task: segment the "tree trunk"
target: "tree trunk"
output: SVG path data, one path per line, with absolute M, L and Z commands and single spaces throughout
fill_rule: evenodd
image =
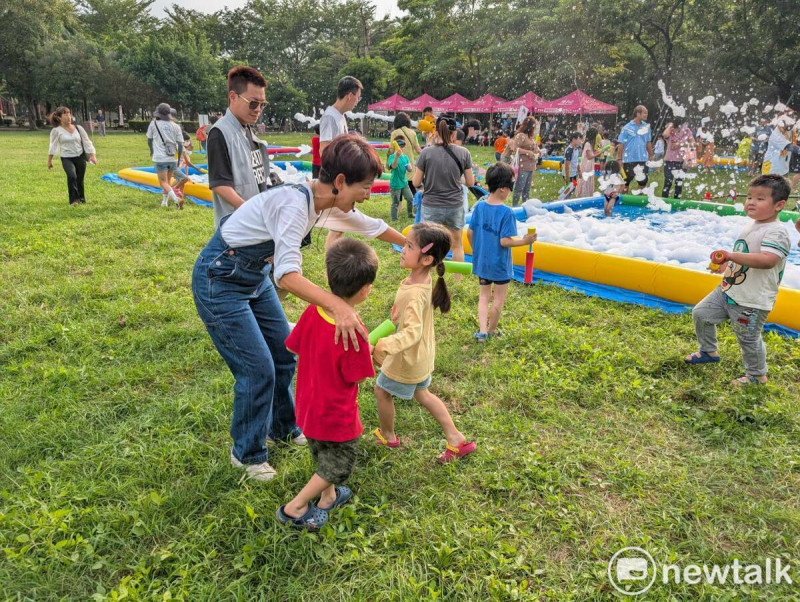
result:
M 28 100 L 30 120 L 29 121 L 29 131 L 37 130 L 37 126 L 36 122 L 38 117 L 36 103 L 32 98 Z

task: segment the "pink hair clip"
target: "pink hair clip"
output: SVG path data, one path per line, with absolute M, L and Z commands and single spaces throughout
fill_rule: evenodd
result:
M 433 242 L 429 243 L 425 246 L 426 247 L 421 248 L 421 253 L 426 253 L 432 248 L 433 244 Z

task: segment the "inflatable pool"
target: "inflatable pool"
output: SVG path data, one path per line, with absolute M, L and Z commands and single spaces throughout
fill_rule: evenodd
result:
M 117 174 L 106 174 L 103 179 L 115 183 L 129 183 L 147 190 L 154 187 L 160 194 L 160 189 L 154 167 L 150 166 L 121 169 Z M 184 194 L 199 200 L 204 204 L 212 202 L 212 194 L 208 184 L 208 175 L 190 168 L 189 175 L 190 181 L 184 186 Z M 304 161 L 274 161 L 270 163 L 283 171 L 288 169 L 303 173 L 307 172 L 310 179 L 311 163 Z M 371 194 L 389 194 L 389 174 L 384 174 L 381 179 L 375 181 L 371 189 Z M 197 167 L 206 168 L 205 164 Z
M 726 236 L 734 237 L 741 225 L 726 219 L 744 214 L 734 206 L 692 201 L 657 200 L 657 208 L 643 196 L 623 195 L 611 219 L 602 216 L 603 197 L 596 197 L 540 204 L 528 202 L 527 206 L 514 209 L 521 233 L 530 225 L 536 226 L 541 240 L 534 244 L 536 278 L 583 291 L 593 295 L 679 311 L 700 301 L 720 282 L 721 277 L 701 270 L 716 242 L 724 248 L 732 245 L 733 240 L 725 241 Z M 775 307 L 767 319 L 781 331 L 796 336 L 800 330 L 800 254 L 797 248 L 797 234 L 792 234 L 793 249 Z M 646 227 L 668 238 L 673 230 L 664 233 L 665 228 L 674 228 L 675 242 L 671 258 L 648 255 L 654 251 L 635 239 L 635 231 Z M 711 234 L 698 245 L 697 252 L 691 256 L 691 241 L 681 242 L 679 224 L 665 225 L 663 220 L 669 215 L 694 221 Z M 527 247 L 512 248 L 513 261 L 521 281 Z M 800 218 L 800 214 L 786 211 L 779 216 L 793 233 L 791 222 Z M 608 245 L 606 251 L 567 245 L 597 243 Z M 725 229 L 709 226 L 711 217 L 698 212 L 712 212 Z M 546 241 L 556 232 L 560 233 L 559 245 Z M 616 219 L 617 224 L 608 241 L 602 240 Z M 547 213 L 564 214 L 564 220 L 555 220 Z M 470 253 L 472 249 L 464 232 L 465 251 Z M 583 231 L 586 235 L 582 243 L 579 234 Z M 705 256 L 698 264 L 698 253 Z M 620 256 L 621 251 L 634 256 Z

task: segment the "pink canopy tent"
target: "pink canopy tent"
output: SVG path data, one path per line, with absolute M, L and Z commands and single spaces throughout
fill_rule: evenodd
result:
M 580 90 L 577 90 L 567 95 L 552 101 L 547 101 L 539 105 L 536 109 L 536 113 L 553 114 L 569 114 L 573 115 L 596 114 L 615 114 L 619 111 L 616 106 L 600 101 L 586 94 Z
M 409 103 L 409 100 L 398 94 L 394 94 L 394 95 L 374 103 L 368 105 L 368 110 L 375 111 L 395 111 L 402 110 L 400 107 Z
M 528 92 L 523 95 L 515 99 L 498 105 L 495 110 L 502 113 L 519 111 L 520 106 L 524 106 L 531 112 L 536 111 L 540 105 L 547 102 L 545 99 L 532 92 Z
M 460 112 L 463 105 L 471 103 L 471 101 L 460 94 L 456 93 L 442 100 L 434 102 L 431 106 L 437 113 L 452 112 L 450 113 Z
M 404 105 L 399 106 L 398 110 L 417 112 L 422 112 L 425 107 L 434 105 L 440 101 L 426 93 L 410 101 Z
M 471 102 L 465 104 L 460 107 L 459 111 L 465 113 L 491 113 L 498 112 L 497 108 L 500 104 L 504 104 L 508 101 L 500 97 L 490 94 L 486 94 Z

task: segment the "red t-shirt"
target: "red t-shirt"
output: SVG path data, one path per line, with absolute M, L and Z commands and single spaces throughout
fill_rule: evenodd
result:
M 312 165 L 321 165 L 320 142 L 320 136 L 316 135 L 312 137 Z
M 339 442 L 352 440 L 360 436 L 363 430 L 357 402 L 358 383 L 365 378 L 375 376 L 368 342 L 362 339 L 358 353 L 352 347 L 345 352 L 341 340 L 334 346 L 335 324 L 318 306 L 309 305 L 285 342 L 287 348 L 298 356 L 295 402 L 296 422 L 306 436 L 318 440 Z

